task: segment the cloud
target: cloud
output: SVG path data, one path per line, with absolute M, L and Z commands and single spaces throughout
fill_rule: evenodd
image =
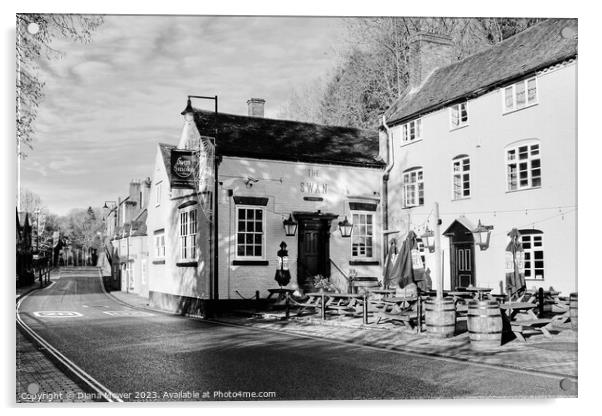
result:
M 181 127 L 180 111 L 184 108 L 187 94 L 220 95 L 220 111 L 246 115 L 246 100 L 253 95 L 266 98 L 266 115 L 273 115 L 279 110 L 292 86 L 306 83 L 329 72 L 336 58 L 332 51 L 342 29 L 341 19 L 327 18 L 165 16 L 107 16 L 89 44 L 76 43 L 64 40 L 56 41 L 53 47 L 63 52 L 61 59 L 40 62 L 40 74 L 45 83 L 45 94 L 35 125 L 34 149 L 24 162 L 22 176 L 23 185 L 40 195 L 52 211 L 62 213 L 73 207 L 99 205 L 127 192 L 129 179 L 151 176 L 157 141 L 177 143 Z

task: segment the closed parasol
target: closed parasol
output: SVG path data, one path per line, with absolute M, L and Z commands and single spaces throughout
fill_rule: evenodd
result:
M 526 285 L 524 273 L 524 253 L 520 237 L 520 232 L 514 227 L 508 234 L 510 240 L 506 248 L 505 259 L 506 285 L 506 289 L 510 294 L 511 298 L 520 295 L 526 289 Z
M 430 279 L 425 273 L 424 265 L 420 253 L 415 232 L 409 231 L 403 243 L 395 264 L 393 270 L 397 273 L 392 275 L 392 281 L 397 282 L 398 287 L 402 288 L 414 282 L 421 291 L 431 290 L 431 283 Z

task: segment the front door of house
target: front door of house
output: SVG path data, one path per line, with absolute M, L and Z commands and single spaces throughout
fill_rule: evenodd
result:
M 297 272 L 298 286 L 305 291 L 309 291 L 313 290 L 313 280 L 316 275 L 321 275 L 327 278 L 330 274 L 329 253 L 328 254 L 329 242 L 329 221 L 321 219 L 309 218 L 300 218 L 299 225 Z
M 450 253 L 449 257 L 450 263 L 450 277 L 451 289 L 464 288 L 471 285 L 476 286 L 476 276 L 474 256 L 475 252 L 474 239 L 473 235 L 471 231 L 474 227 L 463 217 L 452 222 L 452 224 L 442 233 L 450 239 Z
M 452 245 L 452 253 L 453 257 L 452 262 L 452 289 L 459 288 L 464 288 L 471 285 L 475 286 L 474 263 L 474 244 L 470 243 L 456 243 Z

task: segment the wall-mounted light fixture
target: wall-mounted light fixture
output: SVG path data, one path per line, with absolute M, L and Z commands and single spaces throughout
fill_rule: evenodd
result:
M 340 233 L 343 238 L 349 238 L 351 235 L 353 227 L 353 224 L 348 221 L 347 216 L 345 216 L 344 220 L 339 222 L 338 225 Z
M 475 243 L 479 246 L 481 250 L 486 250 L 489 246 L 491 231 L 494 227 L 489 225 L 484 225 L 483 226 L 479 218 L 478 226 L 475 229 L 471 231 L 474 237 Z
M 296 234 L 297 226 L 298 226 L 297 222 L 293 219 L 291 214 L 289 214 L 289 218 L 284 220 L 283 223 L 284 228 L 286 237 L 287 236 L 293 236 Z

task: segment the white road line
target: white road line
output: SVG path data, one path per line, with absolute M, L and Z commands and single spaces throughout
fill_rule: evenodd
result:
M 70 360 L 27 325 L 21 318 L 19 309 L 22 303 L 29 295 L 29 293 L 20 299 L 16 306 L 16 320 L 20 327 L 27 333 L 38 343 L 42 346 L 56 359 L 107 401 L 112 402 L 123 402 L 123 400 Z

